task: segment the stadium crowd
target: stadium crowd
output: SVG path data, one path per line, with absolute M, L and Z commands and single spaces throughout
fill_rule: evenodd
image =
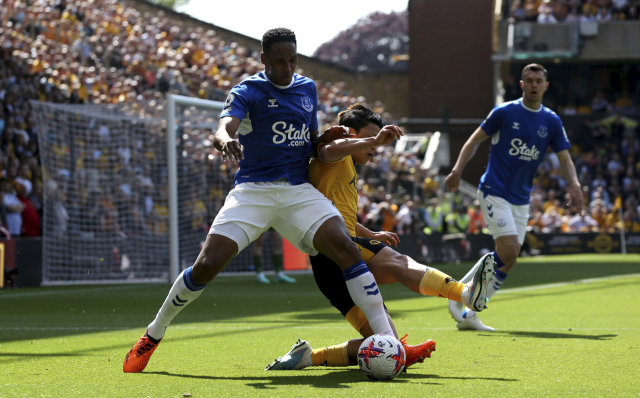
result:
M 503 3 L 504 7 L 503 13 L 506 20 L 513 22 L 525 21 L 530 22 L 544 23 L 601 22 L 609 22 L 639 19 L 640 1 L 634 0 L 513 0 Z
M 51 215 L 56 219 L 56 234 L 74 233 L 95 236 L 166 235 L 168 214 L 165 165 L 152 154 L 164 149 L 162 139 L 144 140 L 119 136 L 97 125 L 92 137 L 81 138 L 72 144 L 61 138 L 40 144 L 29 100 L 69 103 L 124 104 L 138 110 L 149 109 L 142 105 L 161 101 L 167 92 L 223 101 L 230 87 L 261 69 L 258 51 L 221 39 L 214 31 L 188 27 L 161 14 L 141 13 L 126 3 L 110 0 L 80 0 L 75 2 L 9 1 L 0 10 L 0 35 L 3 43 L 0 60 L 0 168 L 2 172 L 0 217 L 4 230 L 14 236 L 39 236 L 43 206 L 43 181 L 46 181 Z M 557 160 L 550 154 L 538 174 L 531 205 L 531 229 L 542 231 L 612 231 L 622 226 L 616 210 L 622 206 L 625 230 L 640 232 L 638 171 L 640 167 L 638 131 L 615 124 L 589 129 L 590 137 L 571 132 L 577 166 L 590 212 L 585 217 L 576 216 L 564 204 L 564 185 Z M 481 232 L 486 228 L 476 202 L 457 193 L 443 193 L 442 182 L 435 171 L 421 170 L 420 164 L 426 148 L 427 138 L 398 155 L 389 147 L 380 147 L 373 161 L 359 169 L 359 216 L 362 223 L 371 227 L 400 233 Z M 182 213 L 194 230 L 206 230 L 233 184 L 235 167 L 211 153 L 206 164 L 208 193 L 197 187 L 189 190 Z M 338 113 L 353 103 L 367 101 L 349 91 L 344 83 L 317 82 L 321 124 L 334 124 Z M 58 161 L 42 175 L 40 145 L 47 145 Z M 185 145 L 186 151 L 207 141 L 207 132 L 198 130 Z M 381 102 L 369 104 L 387 120 L 391 120 Z

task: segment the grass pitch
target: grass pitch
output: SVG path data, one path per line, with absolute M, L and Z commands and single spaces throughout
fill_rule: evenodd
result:
M 496 332 L 458 332 L 448 313 L 445 299 L 420 297 L 399 285 L 382 286 L 382 292 L 400 334 L 409 333 L 410 344 L 431 338 L 438 343 L 433 357 L 390 382 L 371 382 L 356 368 L 312 368 L 301 371 L 264 372 L 264 367 L 274 358 L 284 354 L 298 337 L 309 340 L 313 348 L 340 343 L 358 336 L 316 289 L 311 275 L 298 275 L 297 285 L 256 285 L 251 277 L 223 277 L 210 284 L 200 298 L 185 309 L 173 323 L 143 374 L 123 374 L 122 359 L 154 316 L 169 290 L 167 285 L 106 286 L 80 286 L 0 291 L 0 396 L 166 397 L 279 396 L 390 396 L 407 397 L 422 395 L 449 396 L 640 396 L 640 323 L 636 303 L 640 302 L 640 256 L 582 255 L 522 259 L 481 317 L 484 323 L 497 328 Z M 472 264 L 442 265 L 438 268 L 460 278 Z

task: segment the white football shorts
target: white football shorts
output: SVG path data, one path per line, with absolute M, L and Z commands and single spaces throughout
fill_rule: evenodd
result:
M 490 232 L 494 239 L 502 236 L 517 235 L 519 244 L 522 245 L 524 241 L 529 214 L 529 205 L 514 205 L 502 198 L 485 194 L 480 190 L 478 190 L 478 197 L 481 207 L 485 223 L 488 225 Z
M 320 226 L 329 218 L 341 215 L 332 202 L 310 184 L 292 185 L 287 180 L 281 180 L 270 182 L 248 182 L 237 185 L 227 196 L 224 204 L 212 224 L 209 234 L 218 234 L 230 238 L 238 244 L 238 253 L 271 227 L 280 233 L 284 238 L 301 251 L 312 256 L 319 254 L 313 245 L 313 239 Z

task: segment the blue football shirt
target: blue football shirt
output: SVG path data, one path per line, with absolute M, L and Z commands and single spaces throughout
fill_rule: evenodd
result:
M 534 175 L 550 146 L 555 153 L 570 148 L 570 144 L 560 118 L 551 110 L 543 106 L 536 110 L 528 109 L 522 102 L 522 98 L 496 106 L 481 125 L 482 130 L 491 136 L 491 149 L 487 168 L 480 180 L 479 188 L 484 194 L 500 197 L 515 205 L 524 205 L 529 204 Z
M 274 181 L 286 177 L 291 185 L 298 185 L 307 182 L 307 169 L 312 151 L 310 132 L 318 130 L 317 113 L 317 97 L 315 83 L 310 79 L 297 74 L 293 75 L 291 83 L 287 86 L 279 86 L 269 81 L 264 71 L 251 76 L 232 88 L 226 100 L 225 105 L 220 117 L 234 116 L 241 120 L 239 131 L 239 141 L 244 147 L 244 159 L 239 164 L 240 168 L 235 176 L 235 183 Z

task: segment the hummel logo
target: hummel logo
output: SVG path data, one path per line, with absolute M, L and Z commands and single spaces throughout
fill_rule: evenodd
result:
M 519 129 L 519 124 L 518 122 L 514 122 L 512 128 L 515 129 Z
M 278 107 L 278 104 L 276 103 L 276 99 L 270 99 L 268 100 L 270 104 L 269 103 L 268 107 Z

